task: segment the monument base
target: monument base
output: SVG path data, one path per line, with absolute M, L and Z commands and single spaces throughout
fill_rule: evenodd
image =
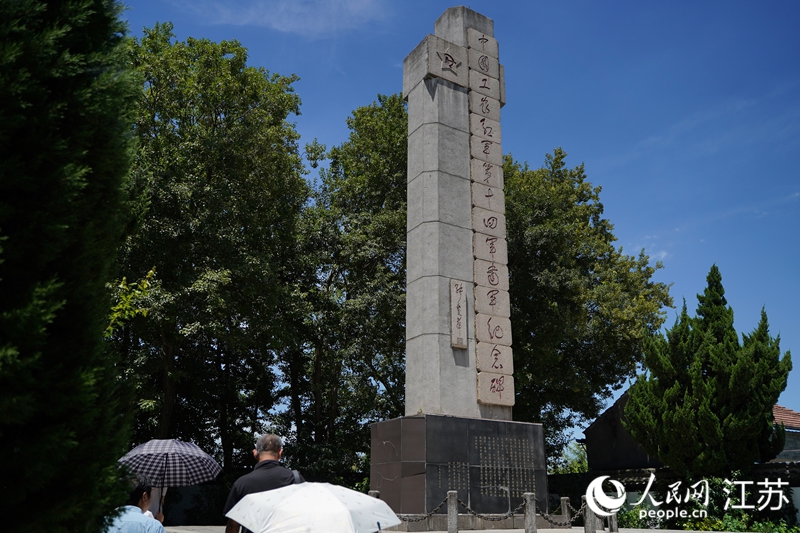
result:
M 483 514 L 503 514 L 518 508 L 525 492 L 534 492 L 540 509 L 546 510 L 548 497 L 543 428 L 541 424 L 424 414 L 375 423 L 371 425 L 371 449 L 370 490 L 380 490 L 380 496 L 397 514 L 426 514 L 436 508 L 452 489 L 457 491 L 459 498 L 475 512 Z M 446 503 L 437 512 L 447 513 Z

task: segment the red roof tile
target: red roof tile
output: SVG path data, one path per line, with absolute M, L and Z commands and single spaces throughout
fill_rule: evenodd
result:
M 773 413 L 775 421 L 778 424 L 783 423 L 786 428 L 789 429 L 800 430 L 800 413 L 775 404 L 773 408 Z

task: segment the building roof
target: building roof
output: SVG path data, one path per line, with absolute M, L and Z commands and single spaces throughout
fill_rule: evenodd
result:
M 784 423 L 785 429 L 800 430 L 800 413 L 776 404 L 773 408 L 773 414 L 776 424 Z
M 773 407 L 774 422 L 777 424 L 783 423 L 786 429 L 800 431 L 800 413 L 776 404 Z M 614 404 L 596 418 L 586 429 L 589 429 L 602 418 L 606 416 L 613 416 L 615 409 L 620 402 L 624 402 L 621 404 L 622 408 L 627 401 L 628 392 L 626 391 Z

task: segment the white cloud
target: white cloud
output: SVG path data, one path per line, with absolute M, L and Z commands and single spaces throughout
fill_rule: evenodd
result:
M 231 1 L 209 0 L 183 1 L 177 2 L 184 9 L 190 10 L 209 24 L 215 24 L 264 27 L 285 33 L 293 33 L 312 38 L 328 37 L 342 31 L 351 30 L 381 19 L 387 16 L 389 8 L 385 0 L 257 0 L 253 1 L 237 0 Z
M 672 246 L 672 242 L 658 243 L 659 237 L 655 234 L 650 234 L 635 240 L 633 245 L 624 247 L 630 254 L 630 251 L 636 251 L 633 255 L 637 255 L 639 251 L 644 251 L 649 258 L 652 265 L 655 261 L 662 261 L 671 256 L 670 252 L 667 250 Z M 661 248 L 656 250 L 656 247 Z

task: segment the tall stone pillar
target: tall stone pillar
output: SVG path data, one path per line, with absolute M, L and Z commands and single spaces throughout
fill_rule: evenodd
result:
M 408 153 L 407 298 L 406 333 L 406 415 L 431 414 L 510 420 L 514 396 L 503 189 L 500 108 L 504 101 L 504 82 L 492 20 L 464 7 L 449 8 L 435 23 L 435 34 L 427 36 L 405 60 L 403 92 L 409 107 Z
M 518 506 L 526 492 L 535 492 L 540 508 L 547 505 L 547 484 L 542 425 L 511 421 L 514 390 L 501 143 L 500 108 L 505 102 L 503 76 L 492 20 L 465 7 L 449 8 L 435 23 L 435 35 L 428 35 L 404 61 L 403 89 L 409 108 L 408 153 L 407 291 L 406 330 L 406 416 L 372 424 L 370 485 L 398 514 L 430 513 L 451 490 L 478 513 L 504 513 Z

